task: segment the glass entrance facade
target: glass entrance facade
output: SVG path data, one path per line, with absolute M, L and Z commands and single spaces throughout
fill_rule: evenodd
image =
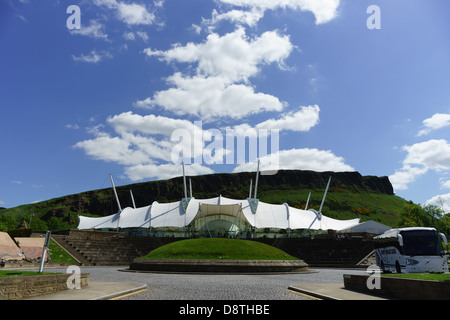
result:
M 251 225 L 245 220 L 235 216 L 231 216 L 226 214 L 213 214 L 206 216 L 202 217 L 201 215 L 191 223 L 190 228 L 192 236 L 207 237 L 218 237 L 241 238 L 245 238 L 249 237 L 252 229 Z

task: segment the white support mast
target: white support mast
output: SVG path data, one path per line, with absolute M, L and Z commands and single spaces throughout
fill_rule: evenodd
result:
M 252 180 L 251 178 L 250 185 L 249 198 L 251 198 L 252 192 Z
M 254 199 L 256 199 L 257 193 L 258 182 L 259 174 L 260 159 L 258 159 L 257 168 L 257 172 L 255 184 Z
M 305 210 L 307 210 L 310 198 L 311 194 L 311 192 L 309 192 L 309 193 L 305 207 L 304 211 Z
M 119 212 L 120 214 L 122 211 L 122 210 L 119 199 L 117 193 L 113 179 L 111 174 L 109 174 L 113 189 L 117 203 L 118 204 Z
M 251 210 L 254 216 L 254 225 L 256 225 L 256 215 L 258 204 L 257 193 L 258 182 L 259 174 L 260 159 L 258 159 L 257 167 L 257 171 L 255 185 L 254 197 L 249 199 L 248 202 L 249 200 Z M 256 228 L 253 228 L 253 237 L 256 237 Z M 250 191 L 250 196 L 251 194 L 251 189 Z
M 331 176 L 330 176 L 327 184 L 323 198 L 319 209 L 319 212 L 322 213 L 322 209 L 327 193 L 331 180 Z
M 193 197 L 192 192 L 192 184 L 191 179 L 189 179 L 190 193 L 190 198 L 192 198 Z
M 185 221 L 184 224 L 184 228 L 186 228 L 186 214 L 187 208 L 189 204 L 190 200 L 187 195 L 187 188 L 186 179 L 185 168 L 184 159 L 182 162 L 183 175 L 184 189 L 184 197 L 181 201 L 184 213 L 184 217 Z M 192 195 L 192 187 L 191 189 L 191 197 Z
M 239 206 L 239 207 L 236 213 L 235 217 L 233 221 L 233 222 L 231 229 L 233 226 L 237 229 L 236 225 L 236 221 L 237 217 L 242 210 L 242 202 Z
M 45 262 L 45 258 L 47 254 L 48 245 L 50 240 L 51 235 L 51 231 L 47 231 L 46 234 L 44 242 L 44 244 L 42 252 L 40 265 L 38 271 L 40 274 L 43 270 L 44 262 Z
M 186 178 L 185 171 L 184 160 L 182 161 L 183 173 L 184 189 L 184 194 L 186 200 L 187 198 L 187 193 Z
M 131 189 L 130 188 L 130 193 L 133 206 L 134 209 L 136 209 L 136 207 L 134 197 Z
M 319 220 L 320 225 L 320 229 L 322 229 L 322 209 L 326 196 L 331 180 L 331 176 L 330 176 L 326 187 L 322 201 L 320 206 L 319 211 L 313 209 L 309 209 L 312 211 L 317 215 L 308 228 L 309 229 L 310 229 L 317 219 L 318 220 Z

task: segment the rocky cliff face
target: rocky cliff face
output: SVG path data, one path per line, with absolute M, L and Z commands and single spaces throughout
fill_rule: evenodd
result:
M 324 189 L 330 176 L 332 177 L 330 189 L 344 189 L 352 192 L 375 193 L 393 195 L 393 187 L 387 177 L 363 176 L 357 172 L 322 172 L 291 170 L 281 170 L 275 175 L 259 175 L 258 190 L 292 189 L 296 190 L 307 189 Z M 186 180 L 189 189 L 189 178 L 191 179 L 193 190 L 193 196 L 197 199 L 215 197 L 220 195 L 230 198 L 247 198 L 251 179 L 255 182 L 255 172 L 245 172 L 233 174 L 218 174 L 190 177 Z M 147 182 L 116 187 L 122 208 L 132 206 L 130 191 L 132 189 L 137 207 L 149 205 L 154 201 L 163 202 L 176 201 L 184 197 L 183 178 L 179 177 L 167 180 Z M 87 212 L 99 215 L 108 215 L 118 211 L 112 188 L 98 190 L 67 196 L 58 200 L 64 201 L 64 206 L 73 212 Z

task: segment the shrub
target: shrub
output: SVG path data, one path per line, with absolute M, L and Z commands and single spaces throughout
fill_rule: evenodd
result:
M 371 211 L 365 208 L 357 207 L 359 208 L 353 208 L 352 211 L 357 214 L 360 215 L 368 215 L 373 212 L 371 212 Z
M 10 236 L 11 238 L 22 237 L 30 237 L 32 233 L 32 229 L 30 228 L 22 228 L 20 229 L 16 229 L 8 230 L 7 232 Z

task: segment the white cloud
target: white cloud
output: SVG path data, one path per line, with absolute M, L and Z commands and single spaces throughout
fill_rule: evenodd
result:
M 138 4 L 134 3 L 126 3 L 114 0 L 94 0 L 94 3 L 99 6 L 105 6 L 109 9 L 116 10 L 117 15 L 120 20 L 127 24 L 132 25 L 149 25 L 154 23 L 155 19 L 155 15 L 147 10 L 147 8 L 143 5 Z
M 444 210 L 445 213 L 449 213 L 450 211 L 450 193 L 446 194 L 440 195 L 435 196 L 428 200 L 426 202 L 427 205 L 435 205 Z
M 164 0 L 160 0 L 158 1 L 154 1 L 154 6 L 160 8 L 162 8 L 164 5 Z
M 174 87 L 164 91 L 157 92 L 153 97 L 134 103 L 138 107 L 151 108 L 156 106 L 160 106 L 178 115 L 183 115 L 188 114 L 195 115 L 206 121 L 214 120 L 218 117 L 227 117 L 235 119 L 252 114 L 259 113 L 265 111 L 281 111 L 283 107 L 283 103 L 277 98 L 268 94 L 254 92 L 253 87 L 240 84 L 225 84 L 221 78 L 217 77 L 203 77 L 199 76 L 189 77 L 184 77 L 181 73 L 177 73 L 167 79 Z
M 418 136 L 421 136 L 429 134 L 432 131 L 440 129 L 445 127 L 450 126 L 450 114 L 436 113 L 438 114 L 435 114 L 430 118 L 425 119 L 423 122 L 425 128 L 419 131 Z
M 202 29 L 202 27 L 198 25 L 194 24 L 192 24 L 192 29 L 196 32 L 194 33 L 200 34 Z
M 178 147 L 189 156 L 189 160 L 203 154 L 204 141 L 209 141 L 211 134 L 187 120 L 176 119 L 160 116 L 151 115 L 143 116 L 127 112 L 108 118 L 106 122 L 113 128 L 115 135 L 105 132 L 103 125 L 88 129 L 96 137 L 75 143 L 74 148 L 82 149 L 89 156 L 97 160 L 116 163 L 126 166 L 125 172 L 131 180 L 135 181 L 151 177 L 166 178 L 169 171 L 173 173 L 173 168 L 179 159 L 173 159 L 178 153 L 174 151 Z M 194 168 L 198 174 L 213 173 L 208 167 L 198 166 L 196 162 Z M 173 134 L 180 132 L 180 136 Z
M 448 180 L 444 178 L 440 178 L 439 182 L 440 182 L 442 190 L 443 189 L 450 189 L 450 180 Z
M 247 35 L 245 29 L 240 26 L 227 34 L 210 33 L 202 43 L 175 44 L 169 50 L 145 49 L 144 53 L 168 64 L 174 64 L 177 71 L 166 78 L 168 89 L 154 92 L 148 98 L 135 102 L 135 106 L 150 109 L 161 108 L 177 116 L 194 115 L 206 122 L 217 122 L 223 125 L 226 120 L 236 119 L 264 112 L 282 112 L 287 104 L 271 94 L 260 92 L 251 84 L 251 80 L 260 74 L 264 66 L 275 64 L 282 70 L 286 69 L 285 62 L 295 47 L 291 42 L 290 37 L 277 30 L 264 32 L 254 36 Z M 74 147 L 83 150 L 89 156 L 98 160 L 114 162 L 125 166 L 124 172 L 131 180 L 135 181 L 153 177 L 163 179 L 173 176 L 176 166 L 173 162 L 173 149 L 178 145 L 190 149 L 194 155 L 208 153 L 204 141 L 208 141 L 208 131 L 197 127 L 190 121 L 161 116 L 150 115 L 142 116 L 128 111 L 108 118 L 105 125 L 94 126 L 89 130 L 95 137 L 77 143 Z M 241 7 L 225 12 L 214 11 L 211 20 L 204 20 L 203 24 L 213 26 L 221 21 L 227 20 L 237 25 L 254 26 L 263 17 L 265 10 L 274 10 L 278 8 L 298 9 L 314 12 L 317 24 L 323 23 L 332 18 L 325 12 L 335 12 L 325 5 L 339 4 L 338 0 L 326 0 L 270 1 L 221 1 Z M 314 149 L 294 149 L 280 151 L 276 155 L 280 161 L 280 169 L 298 169 L 322 171 L 355 171 L 344 160 L 331 152 Z M 308 131 L 318 123 L 320 109 L 317 105 L 302 106 L 253 126 L 257 129 L 284 129 L 294 131 Z M 117 17 L 128 25 L 149 24 L 154 23 L 155 17 L 145 6 L 116 0 L 94 0 L 95 4 L 116 11 Z M 200 136 L 194 136 L 193 140 L 171 141 L 172 135 L 177 129 L 189 132 L 200 132 Z M 95 63 L 100 61 L 105 57 L 94 50 L 89 55 L 77 57 L 73 56 L 74 60 Z M 148 40 L 148 33 L 128 30 L 122 36 L 131 42 L 137 39 Z M 187 166 L 187 170 L 195 170 L 191 174 L 214 173 L 211 169 L 198 163 Z M 216 148 L 215 159 L 229 150 Z M 240 165 L 234 170 L 241 171 L 245 169 L 245 165 Z M 262 157 L 263 162 L 273 155 Z M 199 33 L 200 27 L 193 25 Z M 242 124 L 243 128 L 250 125 Z
M 134 32 L 133 32 L 129 31 L 131 32 L 124 32 L 123 37 L 124 39 L 132 41 L 136 40 L 136 36 L 137 37 L 141 38 L 144 42 L 147 42 L 149 39 L 148 33 L 140 31 Z
M 16 18 L 17 17 L 23 21 L 28 23 L 29 21 L 22 15 L 16 14 Z
M 218 116 L 236 118 L 265 111 L 281 111 L 284 106 L 280 99 L 268 94 L 258 93 L 249 85 L 249 79 L 258 74 L 262 65 L 276 63 L 283 67 L 284 61 L 294 48 L 288 36 L 282 36 L 276 31 L 265 32 L 259 37 L 252 39 L 247 37 L 243 28 L 238 28 L 233 32 L 220 36 L 214 33 L 209 35 L 204 43 L 197 44 L 189 43 L 184 46 L 176 45 L 167 51 L 153 50 L 148 48 L 143 51 L 149 56 L 155 56 L 169 63 L 173 62 L 197 64 L 196 74 L 192 76 L 177 72 L 166 80 L 172 87 L 167 90 L 156 92 L 153 97 L 135 102 L 136 107 L 151 107 L 160 106 L 179 115 L 190 114 L 200 116 L 204 121 Z
M 448 141 L 444 139 L 437 140 L 433 139 L 433 140 L 426 141 L 421 143 L 417 143 L 411 146 L 406 146 L 402 148 L 408 152 L 407 156 L 404 161 L 404 165 L 421 165 L 429 169 L 436 171 L 441 171 L 450 170 L 450 145 Z
M 211 130 L 203 130 L 201 123 L 196 124 L 186 120 L 152 115 L 143 116 L 131 112 L 127 112 L 107 118 L 107 123 L 114 133 L 107 133 L 103 124 L 89 129 L 90 134 L 95 134 L 94 138 L 78 142 L 74 147 L 83 150 L 89 156 L 97 160 L 117 163 L 125 166 L 125 174 L 133 181 L 156 177 L 162 179 L 168 178 L 173 172 L 179 158 L 173 159 L 180 155 L 179 148 L 182 153 L 192 164 L 189 170 L 196 170 L 191 174 L 205 174 L 214 172 L 205 164 L 222 163 L 227 152 L 229 152 L 223 144 L 226 140 L 220 140 L 219 145 L 210 144 L 213 134 L 216 142 L 217 136 Z M 316 149 L 291 149 L 270 154 L 261 158 L 262 164 L 275 163 L 272 159 L 276 156 L 280 169 L 297 169 L 321 171 L 355 171 L 352 167 L 346 164 L 343 158 L 336 156 L 330 151 L 323 151 Z M 234 172 L 253 170 L 252 163 L 246 163 L 235 168 Z M 234 131 L 237 135 L 246 132 L 247 125 L 242 125 Z M 318 107 L 314 106 L 300 110 L 304 112 L 310 108 L 318 111 Z M 211 146 L 214 150 L 214 155 L 210 158 Z M 223 135 L 225 131 L 215 130 Z M 284 117 L 281 121 L 287 121 L 288 117 Z M 263 166 L 264 170 L 270 169 Z M 176 135 L 177 131 L 181 135 Z
M 218 13 L 218 11 L 214 9 L 212 13 L 212 19 L 204 19 L 201 24 L 208 26 L 210 31 L 214 30 L 215 25 L 223 21 L 229 21 L 235 24 L 240 25 L 247 25 L 251 27 L 255 26 L 258 22 L 264 15 L 264 11 L 257 8 L 254 8 L 249 11 L 241 10 L 231 10 L 224 13 Z
M 347 164 L 343 158 L 335 155 L 329 150 L 320 150 L 313 148 L 294 149 L 288 150 L 282 150 L 277 153 L 272 153 L 266 156 L 260 158 L 260 170 L 280 170 L 284 169 L 289 170 L 310 170 L 322 172 L 325 171 L 337 171 L 341 172 L 350 171 L 354 171 L 354 168 Z M 256 163 L 244 163 L 236 167 L 232 172 L 255 171 L 256 167 Z
M 170 118 L 162 116 L 149 115 L 143 116 L 133 113 L 130 111 L 108 118 L 107 121 L 114 129 L 119 134 L 139 132 L 145 134 L 160 134 L 166 136 L 170 136 L 175 129 L 184 128 L 191 131 L 196 127 L 191 121 Z
M 146 32 L 138 31 L 136 33 L 138 37 L 139 37 L 145 42 L 147 42 L 149 39 L 149 37 L 147 33 Z
M 283 65 L 284 60 L 289 56 L 294 47 L 290 41 L 289 36 L 282 36 L 276 31 L 269 31 L 254 39 L 248 39 L 243 28 L 239 28 L 234 31 L 223 36 L 214 33 L 209 35 L 204 43 L 197 44 L 189 43 L 184 46 L 178 45 L 171 49 L 165 51 L 146 49 L 143 51 L 149 56 L 159 56 L 161 60 L 169 62 L 190 63 L 198 63 L 197 70 L 197 75 L 207 77 L 207 76 L 220 77 L 227 83 L 239 81 L 248 81 L 249 78 L 256 75 L 260 70 L 260 66 L 264 64 L 278 63 L 279 65 Z
M 75 129 L 75 130 L 79 129 L 79 125 L 75 123 L 76 124 L 67 124 L 66 123 L 65 128 L 71 129 Z
M 293 10 L 309 11 L 313 13 L 316 19 L 315 23 L 317 25 L 329 22 L 337 16 L 337 10 L 339 6 L 340 0 L 218 0 L 221 2 L 240 9 L 231 9 L 228 7 L 222 8 L 224 11 L 219 13 L 215 8 L 210 19 L 202 19 L 202 26 L 205 26 L 208 32 L 212 32 L 218 24 L 224 21 L 228 21 L 236 25 L 247 25 L 253 28 L 262 19 L 266 10 L 288 9 Z M 196 32 L 199 33 L 203 27 L 195 25 Z
M 125 32 L 123 35 L 124 39 L 128 40 L 133 41 L 137 38 L 136 37 L 134 33 L 135 32 Z
M 417 177 L 422 175 L 429 171 L 424 167 L 414 167 L 406 165 L 399 170 L 396 170 L 394 174 L 389 176 L 389 179 L 395 191 L 403 190 L 407 190 L 409 184 L 415 181 Z
M 212 136 L 209 132 L 202 129 L 201 124 L 198 126 L 189 121 L 185 120 L 152 115 L 142 116 L 128 112 L 107 119 L 107 121 L 122 138 L 127 140 L 133 145 L 144 152 L 149 158 L 167 161 L 178 161 L 179 159 L 173 159 L 174 148 L 179 147 L 193 157 L 197 155 L 201 156 L 203 151 L 204 141 L 208 141 Z
M 114 9 L 117 8 L 118 4 L 119 3 L 115 0 L 94 0 L 93 2 L 98 6 L 105 6 L 110 9 Z
M 102 52 L 100 53 L 95 50 L 93 50 L 88 54 L 86 55 L 82 54 L 79 56 L 72 55 L 73 60 L 78 62 L 78 61 L 82 62 L 91 63 L 97 63 L 105 59 L 106 58 L 112 58 L 111 54 L 107 52 Z
M 134 25 L 138 25 L 142 24 L 147 25 L 154 23 L 155 17 L 153 13 L 148 12 L 145 6 L 132 3 L 133 4 L 126 4 L 122 2 L 119 2 L 117 7 L 119 15 L 122 21 L 128 24 Z
M 125 165 L 153 164 L 155 160 L 171 161 L 171 152 L 176 143 L 170 140 L 172 133 L 178 129 L 184 129 L 190 133 L 199 128 L 187 120 L 182 120 L 153 115 L 141 116 L 130 112 L 126 112 L 115 116 L 107 118 L 107 122 L 119 136 L 112 137 L 111 135 L 103 131 L 98 127 L 91 128 L 90 133 L 94 134 L 96 138 L 78 142 L 74 147 L 83 149 L 90 156 L 99 160 L 110 161 Z M 202 143 L 192 144 L 202 149 Z M 199 139 L 203 138 L 203 132 L 200 133 Z M 191 147 L 191 141 L 186 140 Z M 191 136 L 195 136 L 192 132 Z
M 84 26 L 80 29 L 76 29 L 70 30 L 71 34 L 87 36 L 92 38 L 99 39 L 107 40 L 108 39 L 108 35 L 104 32 L 104 27 L 102 24 L 95 20 L 91 20 L 89 26 L 84 27 Z
M 448 141 L 444 139 L 438 140 L 431 140 L 419 143 L 409 146 L 402 147 L 402 150 L 406 151 L 407 155 L 403 162 L 403 167 L 392 175 L 389 178 L 395 190 L 406 190 L 411 182 L 414 182 L 417 177 L 424 174 L 430 170 L 440 173 L 450 170 L 450 145 Z
M 279 8 L 286 9 L 306 11 L 311 11 L 314 15 L 316 20 L 316 24 L 322 24 L 330 21 L 337 16 L 337 9 L 341 0 L 220 0 L 220 2 L 232 5 L 234 6 L 250 8 L 254 10 L 257 9 L 261 11 L 270 10 L 275 10 Z
M 312 106 L 301 106 L 299 111 L 293 112 L 293 111 L 282 115 L 280 119 L 270 119 L 256 125 L 255 127 L 258 129 L 278 129 L 282 130 L 303 131 L 303 132 L 308 131 L 313 127 L 318 124 L 319 120 L 319 114 L 320 108 L 316 105 Z
M 74 147 L 83 149 L 86 154 L 97 160 L 102 160 L 108 162 L 114 162 L 123 165 L 137 165 L 143 162 L 148 162 L 149 160 L 148 156 L 144 154 L 141 150 L 133 150 L 133 146 L 129 140 L 121 137 L 112 137 L 109 135 L 104 133 L 93 139 L 77 142 Z

